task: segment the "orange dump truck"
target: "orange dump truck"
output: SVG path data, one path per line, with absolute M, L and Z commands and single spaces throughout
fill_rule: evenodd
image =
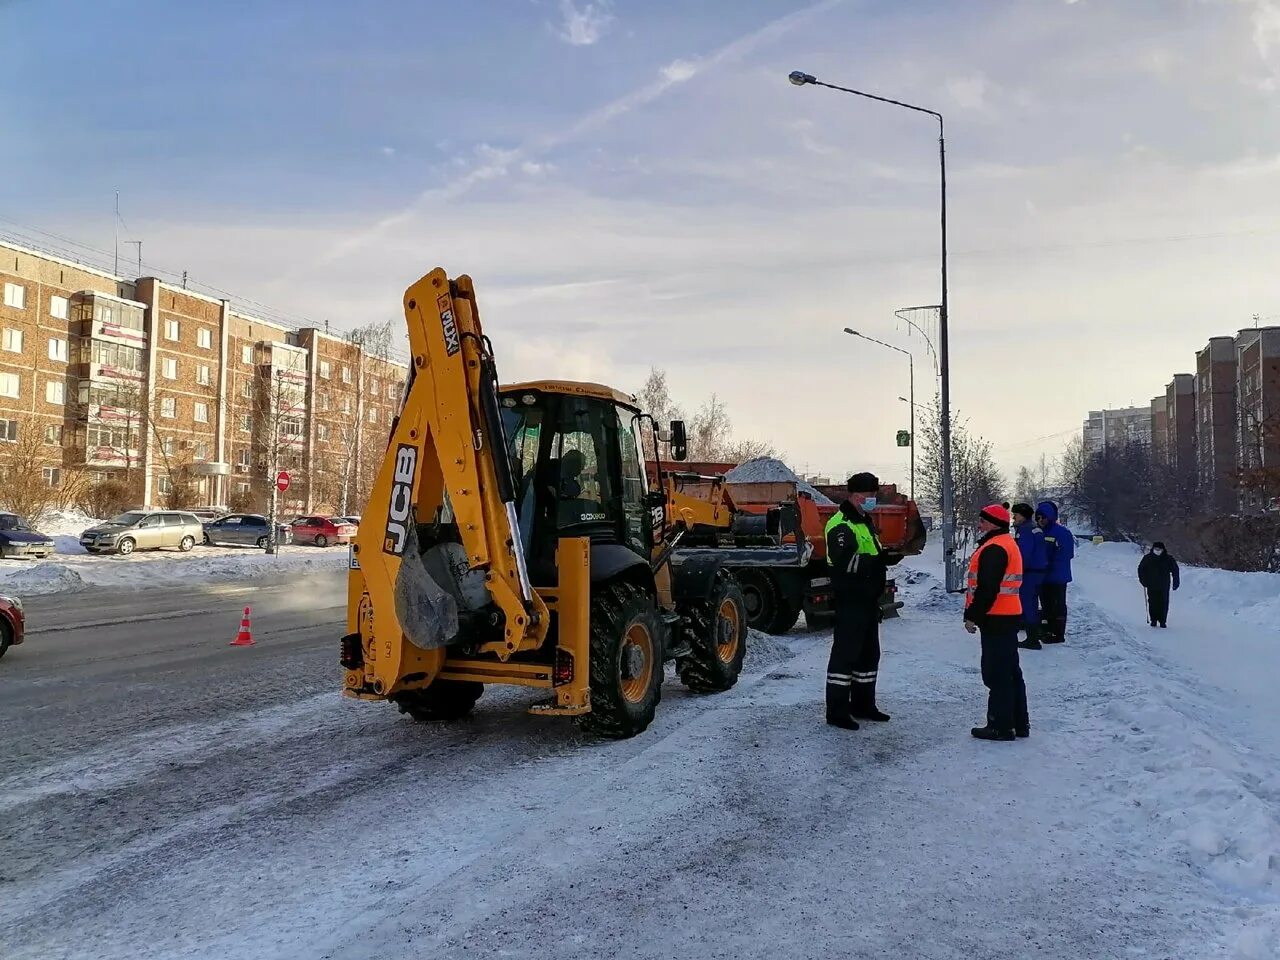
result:
M 805 566 L 771 567 L 757 566 L 731 569 L 741 584 L 750 625 L 763 632 L 779 634 L 789 631 L 803 612 L 811 629 L 825 628 L 832 622 L 830 580 L 826 559 L 825 526 L 839 505 L 819 503 L 795 481 L 740 482 L 725 481 L 725 490 L 734 512 L 743 522 L 734 525 L 738 530 L 749 530 L 753 518 L 765 529 L 790 528 L 796 520 L 780 520 L 780 514 L 797 519 L 799 534 L 783 534 L 783 542 L 794 542 L 797 535 L 806 538 L 813 549 Z M 902 555 L 918 555 L 925 546 L 926 532 L 916 504 L 891 485 L 881 485 L 872 519 L 885 550 Z M 724 475 L 736 464 L 706 463 L 662 464 L 663 472 L 675 467 L 709 476 Z M 890 578 L 883 601 L 886 616 L 894 616 L 901 603 L 896 600 L 896 583 Z M 824 495 L 838 501 L 845 496 L 841 488 L 819 490 Z M 649 464 L 650 473 L 656 478 L 658 472 Z

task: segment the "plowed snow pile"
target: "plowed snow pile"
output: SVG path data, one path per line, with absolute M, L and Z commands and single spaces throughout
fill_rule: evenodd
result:
M 726 474 L 726 479 L 731 482 L 745 483 L 764 482 L 795 482 L 800 490 L 809 494 L 820 505 L 833 505 L 834 501 L 824 495 L 811 485 L 805 482 L 784 463 L 776 458 L 760 457 L 743 463 Z

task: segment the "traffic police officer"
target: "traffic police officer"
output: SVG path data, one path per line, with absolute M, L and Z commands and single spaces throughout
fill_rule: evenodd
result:
M 889 721 L 890 717 L 878 709 L 875 694 L 880 654 L 878 633 L 887 566 L 896 563 L 902 557 L 884 552 L 871 520 L 879 488 L 878 477 L 866 472 L 853 475 L 847 482 L 848 497 L 825 526 L 826 546 L 832 586 L 835 625 L 826 683 L 826 723 L 849 730 L 858 730 L 857 720 Z

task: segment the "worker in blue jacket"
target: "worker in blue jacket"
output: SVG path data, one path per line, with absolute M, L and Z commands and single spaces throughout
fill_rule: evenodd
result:
M 1042 632 L 1041 641 L 1045 643 L 1064 643 L 1067 618 L 1067 588 L 1072 579 L 1071 563 L 1074 556 L 1074 535 L 1059 520 L 1059 511 L 1054 501 L 1046 500 L 1037 504 L 1034 518 L 1037 525 L 1043 532 L 1047 553 L 1046 571 L 1040 592 Z
M 1033 520 L 1034 510 L 1028 503 L 1017 503 L 1012 506 L 1013 534 L 1021 553 L 1023 564 L 1023 577 L 1020 595 L 1022 610 L 1021 630 L 1025 631 L 1026 639 L 1018 644 L 1020 648 L 1037 650 L 1042 648 L 1040 637 L 1041 632 L 1039 594 L 1048 565 L 1048 554 L 1043 531 Z

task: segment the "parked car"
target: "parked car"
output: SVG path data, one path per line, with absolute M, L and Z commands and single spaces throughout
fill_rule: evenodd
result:
M 228 508 L 220 506 L 202 506 L 193 508 L 187 511 L 195 516 L 203 523 L 215 520 L 228 515 L 230 511 Z
M 0 596 L 0 658 L 10 646 L 19 644 L 23 642 L 25 629 L 25 620 L 22 602 L 17 597 Z
M 293 523 L 293 538 L 295 543 L 312 543 L 317 546 L 322 547 L 332 544 L 349 544 L 359 528 L 354 524 L 343 522 L 341 518 L 330 518 L 315 516 L 301 517 Z
M 251 545 L 260 548 L 267 548 L 270 528 L 269 519 L 260 515 L 246 514 L 231 514 L 204 523 L 203 543 L 207 545 L 224 544 Z M 292 541 L 292 531 L 290 525 L 279 523 L 276 528 L 276 544 L 286 544 Z
M 203 540 L 204 532 L 200 520 L 190 512 L 134 510 L 121 514 L 111 520 L 88 529 L 81 534 L 80 543 L 89 553 L 116 553 L 127 555 L 138 549 L 155 549 L 173 546 L 186 553 Z
M 347 523 L 358 527 L 360 523 L 360 516 L 342 516 L 332 518 L 335 522 L 342 523 Z
M 54 541 L 50 537 L 32 530 L 20 516 L 12 513 L 0 512 L 0 558 L 9 559 L 46 558 L 54 552 Z

